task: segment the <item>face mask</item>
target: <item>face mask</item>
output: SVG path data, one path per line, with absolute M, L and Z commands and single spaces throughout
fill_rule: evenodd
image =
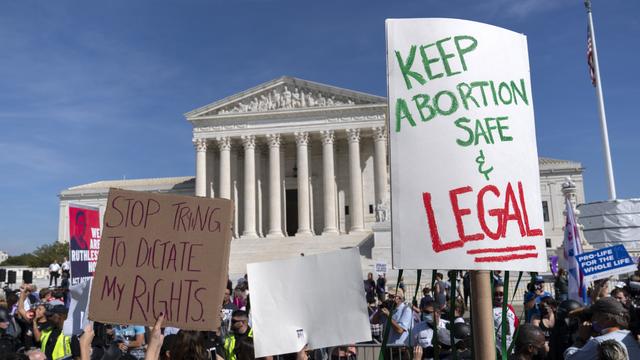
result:
M 426 319 L 427 323 L 433 323 L 433 314 L 423 314 L 425 313 L 421 314 L 421 318 L 424 322 Z

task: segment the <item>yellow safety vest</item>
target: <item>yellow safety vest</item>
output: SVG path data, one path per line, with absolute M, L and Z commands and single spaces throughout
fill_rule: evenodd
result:
M 61 332 L 56 341 L 54 349 L 52 353 L 52 360 L 56 360 L 65 358 L 71 356 L 71 349 L 70 342 L 71 338 L 68 336 L 66 336 Z M 42 353 L 46 353 L 46 347 L 50 336 L 53 330 L 51 329 L 47 329 L 42 331 L 41 336 L 41 349 Z
M 234 334 L 230 334 L 225 338 L 224 347 L 225 352 L 226 356 L 226 360 L 236 360 L 236 356 L 234 352 L 235 345 L 236 341 L 235 335 Z M 251 338 L 253 337 L 253 329 L 249 329 L 248 335 L 247 336 Z

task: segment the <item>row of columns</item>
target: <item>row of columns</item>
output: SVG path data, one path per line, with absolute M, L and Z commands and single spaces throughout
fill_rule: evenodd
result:
M 361 128 L 346 129 L 348 142 L 349 158 L 351 225 L 349 232 L 365 232 L 362 172 L 360 161 L 360 148 Z M 334 150 L 335 130 L 321 130 L 323 162 L 323 205 L 324 223 L 323 234 L 338 234 L 337 221 Z M 298 209 L 298 230 L 296 235 L 313 235 L 311 228 L 311 210 L 309 180 L 309 160 L 308 147 L 310 138 L 308 132 L 295 132 L 297 168 Z M 283 237 L 282 226 L 282 206 L 280 158 L 281 134 L 267 134 L 266 138 L 269 148 L 269 224 L 268 237 Z M 244 201 L 243 205 L 244 227 L 241 237 L 252 238 L 258 237 L 256 230 L 256 197 L 255 152 L 256 140 L 255 135 L 242 135 L 241 139 L 244 152 Z M 374 154 L 375 198 L 376 204 L 384 201 L 386 196 L 387 167 L 386 162 L 386 131 L 384 127 L 376 127 L 372 129 L 374 134 Z M 219 168 L 220 172 L 219 185 L 219 197 L 231 199 L 231 138 L 226 136 L 216 138 L 220 154 Z M 196 152 L 196 196 L 206 196 L 206 161 L 207 139 L 193 139 Z

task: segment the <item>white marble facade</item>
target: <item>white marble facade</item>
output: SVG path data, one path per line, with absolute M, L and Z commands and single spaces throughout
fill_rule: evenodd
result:
M 375 221 L 375 210 L 378 203 L 384 203 L 388 196 L 388 179 L 385 120 L 386 102 L 384 98 L 287 77 L 283 77 L 244 92 L 187 113 L 187 120 L 192 123 L 196 156 L 196 195 L 231 198 L 236 204 L 236 224 L 233 235 L 242 238 L 300 236 L 367 232 Z
M 236 205 L 234 235 L 240 239 L 277 238 L 288 236 L 308 237 L 316 235 L 367 234 L 376 220 L 376 209 L 387 204 L 389 194 L 386 118 L 387 107 L 385 98 L 289 77 L 282 77 L 184 114 L 192 125 L 196 168 L 195 184 L 187 178 L 156 179 L 136 180 L 145 190 L 166 191 L 232 199 Z M 584 202 L 581 164 L 571 161 L 540 158 L 542 196 L 548 209 L 548 219 L 545 223 L 545 233 L 553 249 L 562 243 L 563 208 L 561 184 L 566 176 L 572 176 L 578 187 L 578 202 Z M 68 241 L 68 221 L 65 217 L 67 203 L 93 203 L 103 209 L 109 182 L 100 182 L 71 188 L 61 192 L 60 241 Z M 122 181 L 121 187 L 132 188 Z

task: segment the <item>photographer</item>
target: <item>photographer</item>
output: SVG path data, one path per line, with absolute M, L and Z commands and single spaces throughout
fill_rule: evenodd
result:
M 524 297 L 524 307 L 526 311 L 526 323 L 530 323 L 533 316 L 536 315 L 539 317 L 541 313 L 540 307 L 539 305 L 543 298 L 552 296 L 551 294 L 544 290 L 544 281 L 542 276 L 536 276 L 533 282 L 528 284 L 527 288 L 528 290 Z
M 408 332 L 411 328 L 413 316 L 411 307 L 404 303 L 404 292 L 400 289 L 387 291 L 388 299 L 380 307 L 377 312 L 373 315 L 372 319 L 374 323 L 378 323 L 385 324 L 389 319 L 391 322 L 391 330 L 389 333 L 388 344 L 393 345 L 406 345 L 409 336 Z

